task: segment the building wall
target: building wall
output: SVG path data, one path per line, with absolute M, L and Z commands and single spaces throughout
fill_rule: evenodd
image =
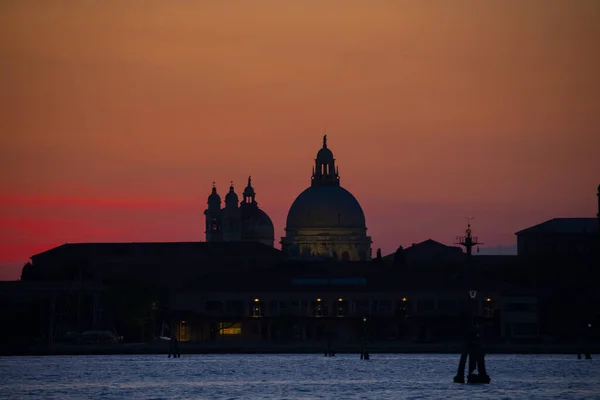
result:
M 353 342 L 357 340 L 366 324 L 374 340 L 423 340 L 459 338 L 465 330 L 461 322 L 466 298 L 460 292 L 387 293 L 262 293 L 258 294 L 222 293 L 205 294 L 189 292 L 175 296 L 172 301 L 173 311 L 182 310 L 195 314 L 195 319 L 186 322 L 189 326 L 187 335 L 180 340 L 247 340 L 253 341 L 270 340 L 321 340 L 330 335 L 338 342 Z M 477 303 L 477 315 L 484 315 L 492 322 L 501 304 L 497 295 L 491 293 L 479 293 Z M 225 331 L 227 326 L 233 326 L 235 330 Z M 507 320 L 513 324 L 519 321 Z
M 502 337 L 513 339 L 538 338 L 539 334 L 538 309 L 538 303 L 536 297 L 526 296 L 518 297 L 505 297 L 501 299 L 501 323 Z
M 519 256 L 567 255 L 571 256 L 576 255 L 588 255 L 592 254 L 597 236 L 593 233 L 565 234 L 546 233 L 542 234 L 536 234 L 531 233 L 525 234 L 517 235 L 517 252 Z
M 305 257 L 311 256 L 316 257 L 325 257 L 329 258 L 334 257 L 334 253 L 338 260 L 343 260 L 347 253 L 347 261 L 366 261 L 371 259 L 371 246 L 372 240 L 364 233 L 356 232 L 356 230 L 350 229 L 337 228 L 324 231 L 323 229 L 303 229 L 287 233 L 286 237 L 282 239 L 282 249 L 284 253 L 289 254 L 292 246 L 296 247 L 299 253 L 298 256 Z

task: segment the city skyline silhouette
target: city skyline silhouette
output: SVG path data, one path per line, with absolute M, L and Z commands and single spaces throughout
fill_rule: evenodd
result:
M 285 218 L 296 195 L 310 183 L 311 166 L 325 129 L 344 185 L 361 201 L 374 253 L 380 247 L 384 255 L 430 238 L 448 245 L 465 230 L 467 216 L 474 216 L 473 229 L 485 243 L 482 253 L 514 253 L 515 232 L 556 217 L 595 217 L 600 165 L 599 113 L 600 71 L 598 5 L 594 2 L 534 1 L 524 4 L 466 2 L 461 6 L 346 2 L 344 7 L 329 2 L 290 5 L 267 0 L 259 5 L 240 3 L 155 3 L 144 8 L 132 2 L 78 5 L 8 2 L 1 4 L 0 21 L 5 39 L 0 44 L 6 62 L 0 67 L 2 136 L 0 142 L 2 164 L 0 204 L 0 280 L 16 280 L 29 256 L 68 242 L 204 241 L 204 211 L 213 180 L 224 196 L 232 179 L 239 195 L 251 174 L 261 207 L 273 219 L 276 240 L 284 236 Z

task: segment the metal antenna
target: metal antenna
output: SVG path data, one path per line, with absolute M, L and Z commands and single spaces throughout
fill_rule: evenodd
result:
M 472 255 L 472 248 L 479 245 L 484 244 L 478 241 L 478 237 L 472 237 L 471 235 L 472 231 L 470 225 L 470 221 L 474 219 L 474 217 L 465 217 L 468 223 L 466 231 L 466 236 L 460 236 L 456 237 L 456 241 L 455 244 L 459 244 L 465 247 L 467 255 L 470 256 Z

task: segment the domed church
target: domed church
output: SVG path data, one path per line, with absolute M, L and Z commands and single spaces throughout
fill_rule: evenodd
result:
M 260 242 L 269 246 L 274 247 L 274 226 L 269 216 L 259 208 L 255 199 L 256 195 L 251 183 L 251 177 L 248 177 L 248 184 L 243 193 L 243 198 L 241 202 L 234 190 L 233 181 L 225 198 L 225 206 L 221 209 L 221 199 L 213 182 L 212 192 L 208 198 L 208 207 L 204 213 L 206 217 L 206 242 Z
M 286 235 L 281 241 L 283 251 L 290 257 L 313 258 L 331 258 L 344 261 L 362 261 L 371 259 L 371 238 L 367 235 L 367 231 L 364 212 L 356 198 L 348 191 L 340 186 L 340 179 L 332 151 L 327 146 L 327 135 L 323 139 L 323 145 L 317 154 L 311 180 L 311 185 L 298 196 L 292 204 L 288 214 L 285 231 Z

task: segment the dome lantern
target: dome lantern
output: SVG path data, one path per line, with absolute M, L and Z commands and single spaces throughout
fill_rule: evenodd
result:
M 243 193 L 243 204 L 250 204 L 257 205 L 256 201 L 255 200 L 255 192 L 251 184 L 251 176 L 249 176 L 248 179 L 248 183 Z
M 335 160 L 332 151 L 327 146 L 327 135 L 323 135 L 323 146 L 318 152 L 315 161 L 315 165 L 311 179 L 311 186 L 339 186 L 339 176 L 338 171 L 335 165 Z

